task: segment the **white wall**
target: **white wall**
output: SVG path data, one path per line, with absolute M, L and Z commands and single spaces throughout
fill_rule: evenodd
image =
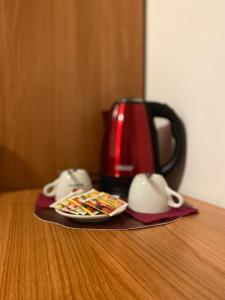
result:
M 166 102 L 175 109 L 186 124 L 188 143 L 187 162 L 184 177 L 179 191 L 185 194 L 225 207 L 225 0 L 147 0 L 147 57 L 146 94 L 147 98 Z

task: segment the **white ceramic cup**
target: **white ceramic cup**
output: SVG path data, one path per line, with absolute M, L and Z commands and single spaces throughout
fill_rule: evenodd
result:
M 55 197 L 56 202 L 72 192 L 78 189 L 82 189 L 85 191 L 91 190 L 92 186 L 92 185 L 90 177 L 86 170 L 82 169 L 78 169 L 74 170 L 73 169 L 69 169 L 62 172 L 58 178 L 54 181 L 46 185 L 43 189 L 43 194 L 46 196 L 51 197 Z
M 128 199 L 128 207 L 137 212 L 144 213 L 161 213 L 169 211 L 171 207 L 177 208 L 183 205 L 184 201 L 182 196 L 178 193 L 169 188 L 166 181 L 162 175 L 156 174 L 149 175 L 147 174 L 139 174 L 134 177 L 129 190 Z M 176 198 L 176 201 L 173 199 Z

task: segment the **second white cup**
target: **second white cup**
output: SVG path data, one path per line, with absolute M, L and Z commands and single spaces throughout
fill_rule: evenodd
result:
M 161 213 L 169 211 L 172 207 L 177 208 L 183 205 L 184 201 L 182 195 L 174 191 L 168 186 L 166 181 L 162 175 L 158 174 L 150 174 L 152 175 L 144 174 L 137 174 L 133 180 L 130 187 L 128 197 L 128 207 L 137 212 L 144 213 Z
M 43 190 L 43 194 L 48 197 L 55 197 L 56 202 L 72 192 L 78 189 L 82 189 L 85 191 L 91 190 L 92 186 L 92 185 L 90 177 L 86 170 L 82 169 L 78 169 L 74 170 L 73 169 L 69 169 L 62 172 L 58 178 L 52 182 L 46 185 Z

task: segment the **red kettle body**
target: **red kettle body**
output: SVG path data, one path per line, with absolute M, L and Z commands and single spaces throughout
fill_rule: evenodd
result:
M 171 171 L 176 165 L 184 154 L 185 144 L 185 133 L 183 124 L 173 110 L 166 105 L 154 102 L 146 102 L 142 99 L 136 98 L 122 98 L 113 105 L 111 110 L 106 119 L 105 130 L 103 141 L 101 161 L 101 188 L 106 191 L 113 193 L 122 195 L 126 194 L 131 181 L 136 174 L 141 173 L 160 173 L 164 175 Z M 176 142 L 174 153 L 170 161 L 164 166 L 159 165 L 158 143 L 156 130 L 153 121 L 155 117 L 163 117 L 170 120 L 173 134 Z

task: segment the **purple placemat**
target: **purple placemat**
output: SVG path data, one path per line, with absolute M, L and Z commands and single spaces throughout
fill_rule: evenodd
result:
M 170 211 L 162 213 L 149 214 L 143 213 L 139 213 L 134 211 L 129 208 L 126 209 L 126 213 L 127 213 L 134 218 L 140 222 L 144 224 L 150 224 L 153 222 L 165 220 L 169 220 L 173 218 L 175 218 L 187 216 L 189 215 L 198 213 L 198 210 L 185 203 L 182 207 L 178 208 L 171 208 Z
M 57 214 L 55 210 L 48 206 L 54 202 L 54 197 L 47 197 L 42 194 L 41 193 L 38 197 L 35 207 L 35 210 L 34 214 L 40 219 L 49 222 L 62 225 L 68 227 L 72 228 L 87 229 L 99 229 L 122 230 L 137 229 L 144 228 L 166 224 L 170 223 L 177 219 L 177 218 L 186 216 L 192 214 L 197 214 L 198 210 L 186 204 L 180 208 L 175 209 L 171 209 L 169 212 L 157 214 L 144 214 L 135 212 L 128 208 L 125 212 L 117 216 L 115 216 L 105 221 L 96 223 L 88 223 L 78 222 Z
M 48 197 L 41 193 L 38 197 L 35 205 L 35 211 L 36 211 L 43 208 L 47 208 L 55 201 L 55 197 Z

